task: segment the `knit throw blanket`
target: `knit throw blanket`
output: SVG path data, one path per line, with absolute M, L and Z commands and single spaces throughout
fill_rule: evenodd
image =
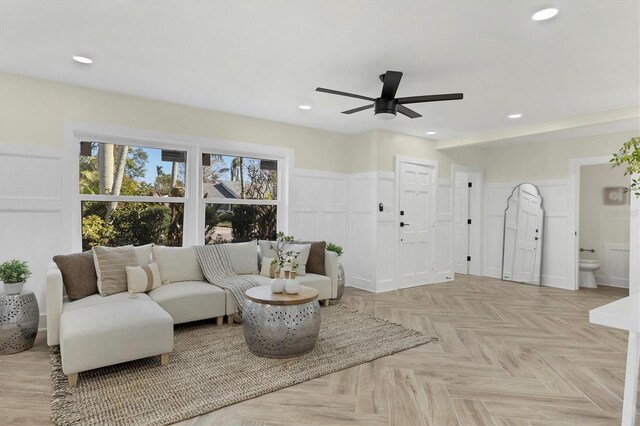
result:
M 242 315 L 242 310 L 245 299 L 245 291 L 252 287 L 256 287 L 260 285 L 256 280 L 248 276 L 237 275 L 233 271 L 229 257 L 227 253 L 222 245 L 206 245 L 202 246 L 194 246 L 197 256 L 199 262 L 205 277 L 210 283 L 230 291 L 235 300 L 237 311 L 233 318 L 234 322 L 241 323 Z

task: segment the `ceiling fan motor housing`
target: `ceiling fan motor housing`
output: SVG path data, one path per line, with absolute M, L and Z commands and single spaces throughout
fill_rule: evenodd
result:
M 397 99 L 393 99 L 377 98 L 374 102 L 374 108 L 375 114 L 389 114 L 396 115 L 397 107 L 398 104 Z

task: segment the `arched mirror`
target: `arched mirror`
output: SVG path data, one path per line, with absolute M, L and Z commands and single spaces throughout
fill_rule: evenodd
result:
M 502 279 L 536 285 L 540 285 L 542 247 L 543 237 L 543 224 L 544 212 L 542 208 L 542 198 L 536 186 L 524 182 L 514 188 L 509 198 L 505 212 L 502 269 Z

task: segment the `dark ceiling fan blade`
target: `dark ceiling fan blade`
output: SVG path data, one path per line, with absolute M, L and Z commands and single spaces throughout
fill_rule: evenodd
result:
M 344 114 L 350 114 L 365 110 L 372 108 L 373 108 L 374 105 L 373 104 L 370 104 L 368 105 L 341 112 Z
M 451 94 L 446 94 L 430 95 L 418 96 L 399 98 L 397 100 L 399 104 L 405 104 L 418 103 L 439 101 L 458 100 L 463 99 L 463 93 L 453 93 Z
M 398 112 L 412 119 L 422 117 L 422 115 L 398 103 L 397 108 L 397 112 Z
M 368 97 L 360 95 L 354 94 L 349 93 L 335 90 L 323 88 L 321 87 L 317 87 L 315 91 L 343 96 L 356 98 L 366 100 L 373 101 L 376 99 Z
M 403 74 L 402 72 L 394 71 L 387 71 L 384 75 L 383 86 L 382 90 L 381 97 L 387 99 L 394 99 Z

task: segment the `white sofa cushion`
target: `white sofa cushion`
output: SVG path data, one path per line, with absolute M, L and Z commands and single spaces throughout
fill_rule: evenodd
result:
M 171 315 L 175 324 L 217 317 L 225 315 L 225 293 L 223 289 L 203 281 L 186 281 L 166 284 L 148 293 L 149 297 L 158 304 Z
M 170 315 L 144 294 L 135 299 L 130 299 L 127 293 L 120 293 L 115 295 L 104 297 L 93 295 L 83 299 L 65 304 L 60 320 L 60 343 L 63 373 L 68 374 L 75 373 L 128 361 L 171 352 L 173 348 L 173 322 Z
M 259 274 L 258 267 L 257 242 L 255 240 L 244 243 L 234 243 L 224 244 L 223 246 L 230 259 L 231 265 L 234 272 L 239 275 L 250 274 Z
M 153 246 L 152 251 L 153 259 L 159 266 L 161 278 L 163 283 L 169 283 L 185 281 L 204 281 L 204 276 L 196 255 L 194 247 L 175 247 Z

